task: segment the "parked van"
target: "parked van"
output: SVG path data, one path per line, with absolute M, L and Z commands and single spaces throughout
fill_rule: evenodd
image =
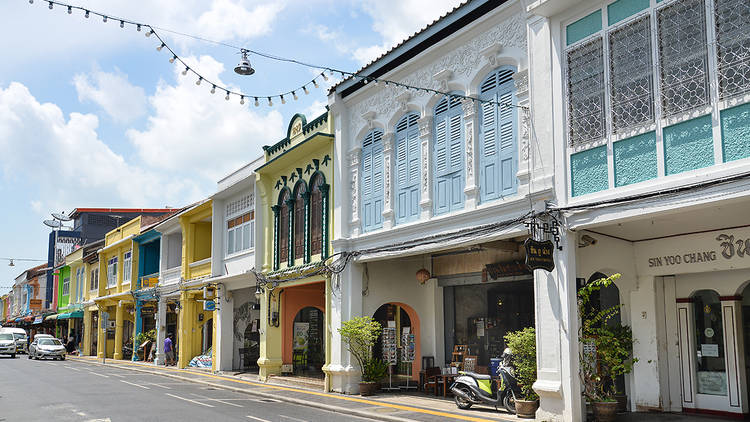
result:
M 5 333 L 9 333 L 13 334 L 15 340 L 17 353 L 27 353 L 27 334 L 25 330 L 21 328 L 5 327 L 0 328 L 0 332 Z

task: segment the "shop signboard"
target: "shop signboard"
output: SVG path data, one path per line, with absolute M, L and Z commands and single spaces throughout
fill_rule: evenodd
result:
M 216 307 L 216 305 L 215 301 L 211 300 L 206 300 L 204 301 L 203 302 L 203 310 L 206 311 L 214 311 Z
M 541 269 L 551 272 L 554 268 L 554 254 L 553 256 L 554 246 L 551 240 L 543 241 L 539 241 L 529 238 L 524 243 L 526 254 L 525 264 L 532 270 Z
M 293 346 L 293 350 L 299 350 L 306 351 L 308 347 L 309 332 L 310 324 L 305 322 L 295 322 L 293 326 L 294 342 Z

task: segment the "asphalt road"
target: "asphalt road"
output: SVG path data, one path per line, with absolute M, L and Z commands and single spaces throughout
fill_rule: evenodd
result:
M 0 356 L 0 422 L 65 421 L 86 422 L 103 421 L 229 421 L 260 422 L 367 421 L 370 420 L 250 395 L 223 390 L 185 382 L 162 376 L 135 372 L 117 368 L 99 366 L 66 361 L 46 361 L 28 360 L 25 354 L 13 359 Z

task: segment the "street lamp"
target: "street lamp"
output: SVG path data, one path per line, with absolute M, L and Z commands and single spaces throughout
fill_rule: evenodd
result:
M 242 58 L 240 62 L 234 69 L 237 74 L 247 76 L 254 75 L 255 71 L 252 67 L 248 58 L 248 50 L 242 48 L 241 52 L 242 54 Z

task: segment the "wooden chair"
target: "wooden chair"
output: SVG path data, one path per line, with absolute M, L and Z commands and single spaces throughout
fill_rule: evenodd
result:
M 431 389 L 436 397 L 440 388 L 442 384 L 440 382 L 439 375 L 441 375 L 441 367 L 432 367 L 425 370 L 425 382 L 422 389 L 426 392 Z
M 454 345 L 454 349 L 452 353 L 451 366 L 458 367 L 460 371 L 463 366 L 463 362 L 468 352 L 468 348 L 467 345 Z

